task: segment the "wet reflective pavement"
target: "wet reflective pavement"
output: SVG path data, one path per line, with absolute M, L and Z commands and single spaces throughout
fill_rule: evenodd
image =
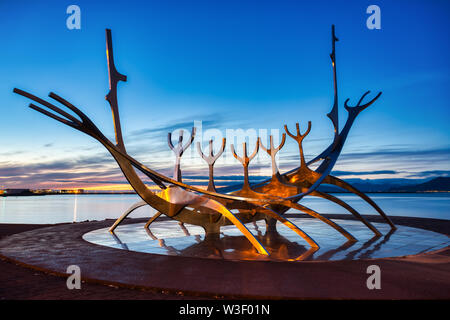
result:
M 144 228 L 144 223 L 136 223 L 119 226 L 113 234 L 108 232 L 108 228 L 97 229 L 83 235 L 83 239 L 89 242 L 104 246 L 131 251 L 174 256 L 233 260 L 318 261 L 372 259 L 412 255 L 436 250 L 444 248 L 450 244 L 450 238 L 445 235 L 422 229 L 399 225 L 397 230 L 391 231 L 389 225 L 382 223 L 373 223 L 384 235 L 380 237 L 374 237 L 372 232 L 358 221 L 333 219 L 336 223 L 342 226 L 356 238 L 358 242 L 347 242 L 345 238 L 332 228 L 315 219 L 305 218 L 290 218 L 290 220 L 313 238 L 321 247 L 317 250 L 313 249 L 300 237 L 292 231 L 281 224 L 277 224 L 278 233 L 266 233 L 264 221 L 245 225 L 254 234 L 270 253 L 270 257 L 259 255 L 247 239 L 233 226 L 222 227 L 220 237 L 213 239 L 205 239 L 204 232 L 201 227 L 190 225 L 181 225 L 177 222 L 172 220 L 154 221 L 149 230 Z

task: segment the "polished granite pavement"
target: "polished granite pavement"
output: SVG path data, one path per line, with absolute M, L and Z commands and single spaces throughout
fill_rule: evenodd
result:
M 298 260 L 321 261 L 371 259 L 412 255 L 441 249 L 450 245 L 450 238 L 442 234 L 427 230 L 400 225 L 397 230 L 392 231 L 388 225 L 383 223 L 373 223 L 384 235 L 380 237 L 374 237 L 373 233 L 358 221 L 334 219 L 334 221 L 352 234 L 359 241 L 355 242 L 347 242 L 343 236 L 332 228 L 315 219 L 307 218 L 290 218 L 290 220 L 313 238 L 320 246 L 319 250 L 314 250 L 298 235 L 283 225 L 277 224 L 278 234 L 266 234 L 264 221 L 245 225 L 260 241 L 270 253 L 270 257 L 259 255 L 246 238 L 233 226 L 222 227 L 220 239 L 205 241 L 204 233 L 201 227 L 186 224 L 182 225 L 172 220 L 157 221 L 152 224 L 150 230 L 144 228 L 144 223 L 138 223 L 119 226 L 113 235 L 105 228 L 91 231 L 83 235 L 83 239 L 89 242 L 104 246 L 131 251 L 173 256 L 235 260 Z

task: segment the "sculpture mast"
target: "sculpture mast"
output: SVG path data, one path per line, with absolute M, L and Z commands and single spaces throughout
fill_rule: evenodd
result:
M 106 48 L 108 68 L 109 80 L 109 91 L 105 98 L 109 103 L 111 107 L 113 117 L 115 132 L 116 141 L 117 145 L 121 151 L 126 152 L 124 144 L 120 122 L 118 107 L 117 94 L 117 85 L 119 81 L 127 82 L 127 77 L 121 74 L 116 70 L 114 62 L 112 42 L 111 31 L 110 29 L 106 29 Z
M 335 42 L 340 40 L 336 37 L 335 32 L 335 27 L 336 26 L 332 25 L 332 52 L 330 55 L 330 57 L 332 61 L 333 72 L 334 92 L 334 103 L 332 109 L 327 115 L 331 120 L 333 124 L 335 133 L 333 144 L 336 144 L 339 134 L 338 108 L 338 97 L 337 80 L 336 65 Z

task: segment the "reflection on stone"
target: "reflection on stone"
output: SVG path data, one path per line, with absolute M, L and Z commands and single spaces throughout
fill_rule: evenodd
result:
M 202 258 L 233 260 L 258 260 L 291 261 L 318 260 L 316 261 L 367 259 L 408 255 L 440 249 L 450 244 L 449 238 L 441 234 L 411 227 L 399 226 L 397 230 L 391 230 L 389 225 L 381 223 L 375 223 L 376 227 L 387 235 L 380 237 L 375 237 L 365 228 L 361 227 L 360 222 L 349 220 L 338 220 L 338 223 L 362 240 L 358 242 L 346 241 L 339 232 L 321 225 L 319 221 L 307 218 L 291 218 L 292 221 L 317 239 L 320 249 L 310 247 L 303 239 L 299 239 L 293 231 L 286 227 L 279 227 L 277 231 L 267 231 L 264 222 L 258 222 L 250 223 L 245 226 L 253 232 L 271 255 L 262 257 L 246 238 L 231 226 L 222 228 L 222 233 L 206 237 L 202 228 L 186 224 L 182 225 L 173 220 L 159 221 L 153 223 L 151 229 L 143 228 L 143 223 L 123 225 L 117 228 L 115 233 L 108 232 L 107 228 L 97 230 L 87 233 L 82 237 L 87 241 L 98 244 L 125 250 L 157 254 Z

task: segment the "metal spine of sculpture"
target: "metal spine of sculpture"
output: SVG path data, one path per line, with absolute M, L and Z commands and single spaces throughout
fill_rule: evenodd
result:
M 311 130 L 311 122 L 305 132 L 301 134 L 299 124 L 296 125 L 296 134 L 291 133 L 286 126 L 279 146 L 275 149 L 272 135 L 270 139 L 270 145 L 266 148 L 259 138 L 252 154 L 247 156 L 247 144 L 243 143 L 243 153 L 240 157 L 231 144 L 231 150 L 235 158 L 242 163 L 244 171 L 244 185 L 236 186 L 233 192 L 221 193 L 214 183 L 214 165 L 225 149 L 226 143 L 224 138 L 220 151 L 214 156 L 213 151 L 213 141 L 209 141 L 209 155 L 205 156 L 201 149 L 201 144 L 197 143 L 198 153 L 209 165 L 209 181 L 207 190 L 181 182 L 182 178 L 180 161 L 184 151 L 193 143 L 195 135 L 194 127 L 189 141 L 183 146 L 183 135 L 180 134 L 177 146 L 172 145 L 171 133 L 168 134 L 168 142 L 176 157 L 173 179 L 150 169 L 129 155 L 126 151 L 122 135 L 117 98 L 117 86 L 119 81 L 126 81 L 127 77 L 117 72 L 114 64 L 111 31 L 106 29 L 107 54 L 110 90 L 106 97 L 112 110 L 115 132 L 115 143 L 111 142 L 84 113 L 67 101 L 53 92 L 48 96 L 71 110 L 71 114 L 58 107 L 27 92 L 15 88 L 14 92 L 30 99 L 47 108 L 43 108 L 31 103 L 29 107 L 90 136 L 99 141 L 111 154 L 118 164 L 127 180 L 143 201 L 135 204 L 120 217 L 116 221 L 110 229 L 111 233 L 135 209 L 145 205 L 153 207 L 158 212 L 145 224 L 146 228 L 162 214 L 183 223 L 193 224 L 203 227 L 207 238 L 219 236 L 221 226 L 233 224 L 242 232 L 260 254 L 269 255 L 268 251 L 244 224 L 265 219 L 268 232 L 276 231 L 276 222 L 284 224 L 299 235 L 311 246 L 311 250 L 317 250 L 318 244 L 301 229 L 283 216 L 287 210 L 294 209 L 318 219 L 339 232 L 350 242 L 357 241 L 350 233 L 337 224 L 311 209 L 297 203 L 306 195 L 324 198 L 343 207 L 370 229 L 377 237 L 382 234 L 352 207 L 337 197 L 317 190 L 321 184 L 335 185 L 359 196 L 376 210 L 390 226 L 393 231 L 396 227 L 383 211 L 366 195 L 347 183 L 330 174 L 341 152 L 350 130 L 357 116 L 380 97 L 381 91 L 369 103 L 361 104 L 368 92 L 363 95 L 355 107 L 349 107 L 347 98 L 344 105 L 349 115 L 343 128 L 339 132 L 338 119 L 338 105 L 335 42 L 338 41 L 332 25 L 332 51 L 330 55 L 333 67 L 334 103 L 331 112 L 327 115 L 332 122 L 334 129 L 333 142 L 321 153 L 309 162 L 305 160 L 302 143 Z M 271 156 L 272 166 L 272 178 L 259 184 L 250 185 L 247 166 L 257 153 L 260 147 Z M 276 155 L 285 144 L 287 134 L 298 143 L 300 158 L 300 166 L 288 172 L 281 174 L 276 163 Z M 161 189 L 158 193 L 149 189 L 135 171 L 140 171 L 154 182 Z M 317 169 L 311 170 L 308 166 L 321 160 Z

